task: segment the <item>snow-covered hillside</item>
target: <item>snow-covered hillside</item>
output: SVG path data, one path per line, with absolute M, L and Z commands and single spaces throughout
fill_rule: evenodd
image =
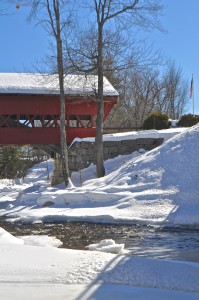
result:
M 46 178 L 46 167 L 45 163 L 33 167 L 25 179 L 23 184 L 14 185 L 6 188 L 2 185 L 0 202 L 1 208 L 0 216 L 6 216 L 9 212 L 9 217 L 26 222 L 32 222 L 46 220 L 50 221 L 61 220 L 84 220 L 103 222 L 138 222 L 154 224 L 165 224 L 169 225 L 188 224 L 199 224 L 199 187 L 198 183 L 199 167 L 199 124 L 171 138 L 159 147 L 146 153 L 141 152 L 135 152 L 131 155 L 121 156 L 106 162 L 106 168 L 107 176 L 100 179 L 95 179 L 95 167 L 91 166 L 81 173 L 81 178 L 84 180 L 91 179 L 85 182 L 81 188 L 76 186 L 80 173 L 75 173 L 72 176 L 72 184 L 67 189 L 58 187 L 56 188 L 49 187 Z M 52 159 L 49 163 L 52 170 Z

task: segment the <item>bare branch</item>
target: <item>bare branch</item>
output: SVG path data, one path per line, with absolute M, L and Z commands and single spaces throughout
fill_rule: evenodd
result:
M 52 30 L 55 37 L 57 37 L 57 33 L 55 29 L 55 26 L 54 21 L 52 16 L 52 12 L 50 8 L 49 0 L 46 0 L 46 6 L 50 20 L 48 21 L 50 25 Z M 54 10 L 55 12 L 55 8 L 54 6 Z
M 129 6 L 122 6 L 124 7 L 120 10 L 119 10 L 112 14 L 110 14 L 110 12 L 111 0 L 109 5 L 108 8 L 108 13 L 106 17 L 104 19 L 104 23 L 108 20 L 112 19 L 126 12 L 134 10 L 135 8 L 138 10 L 139 8 L 140 10 L 144 8 L 142 7 L 138 8 L 137 9 L 136 6 L 139 2 L 139 0 L 134 0 L 133 4 Z

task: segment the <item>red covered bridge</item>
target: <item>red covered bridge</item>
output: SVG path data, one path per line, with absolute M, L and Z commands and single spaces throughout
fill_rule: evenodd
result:
M 57 75 L 12 73 L 0 73 L 0 145 L 12 144 L 19 145 L 28 144 L 35 145 L 60 144 L 60 104 L 58 83 L 58 79 Z M 97 113 L 97 109 L 95 95 L 97 83 L 97 76 L 90 76 L 86 77 L 82 75 L 66 75 L 65 80 L 66 121 L 67 143 L 70 144 L 74 138 L 94 137 L 96 129 L 95 126 L 95 118 Z M 105 77 L 104 80 L 104 118 L 106 118 L 112 108 L 118 102 L 118 94 Z

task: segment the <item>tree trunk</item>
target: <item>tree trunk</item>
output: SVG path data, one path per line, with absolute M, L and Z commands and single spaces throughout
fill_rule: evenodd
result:
M 61 36 L 60 21 L 59 8 L 57 3 L 56 25 L 57 27 L 56 43 L 57 41 L 57 63 L 59 79 L 60 95 L 60 128 L 61 146 L 61 150 L 62 170 L 63 178 L 66 186 L 68 185 L 69 179 L 68 157 L 68 152 L 66 140 L 66 129 L 65 122 L 66 124 L 65 115 L 65 103 L 64 84 L 63 63 L 63 53 Z
M 98 58 L 97 62 L 98 72 L 98 82 L 97 103 L 97 108 L 96 129 L 96 136 L 95 140 L 96 146 L 96 164 L 97 176 L 102 178 L 105 174 L 104 162 L 103 145 L 103 122 L 104 114 L 103 93 L 103 27 L 99 22 L 98 27 Z

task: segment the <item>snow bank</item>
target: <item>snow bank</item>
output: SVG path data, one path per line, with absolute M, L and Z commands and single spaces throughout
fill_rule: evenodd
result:
M 96 216 L 99 218 L 99 210 L 106 202 L 106 216 L 101 213 L 101 220 L 111 220 L 142 221 L 150 223 L 185 224 L 199 224 L 199 200 L 198 196 L 199 192 L 198 178 L 199 162 L 198 152 L 199 144 L 199 124 L 193 127 L 185 130 L 180 134 L 167 141 L 161 146 L 137 158 L 130 160 L 113 172 L 103 178 L 87 181 L 82 188 L 71 188 L 64 193 L 53 200 L 56 206 L 56 199 L 60 204 L 60 198 L 65 199 L 66 204 L 70 209 L 70 214 L 80 219 L 80 213 L 86 215 L 86 219 L 90 220 Z M 77 207 L 85 207 L 80 212 Z M 111 217 L 107 218 L 108 214 Z
M 0 244 L 1 246 L 5 244 L 14 245 L 30 245 L 34 246 L 53 247 L 59 247 L 63 244 L 61 241 L 54 237 L 44 236 L 46 235 L 41 236 L 37 235 L 31 236 L 22 236 L 17 238 L 12 235 L 2 228 L 0 226 Z
M 2 228 L 0 226 L 0 244 L 1 246 L 5 244 L 9 244 L 10 245 L 15 244 L 20 245 L 24 244 L 24 241 L 20 239 L 15 237 L 6 231 Z
M 49 247 L 37 247 L 12 244 L 14 245 L 3 244 L 0 248 L 0 265 L 1 269 L 0 276 L 0 282 L 7 283 L 16 283 L 26 284 L 34 283 L 34 285 L 57 284 L 91 284 L 114 284 L 126 286 L 136 286 L 148 288 L 157 288 L 161 289 L 193 293 L 199 293 L 199 264 L 194 263 L 171 261 L 133 257 L 93 251 L 85 251 L 64 249 L 60 249 Z M 107 244 L 104 240 L 103 245 Z M 89 299 L 85 298 L 77 298 L 80 299 Z

